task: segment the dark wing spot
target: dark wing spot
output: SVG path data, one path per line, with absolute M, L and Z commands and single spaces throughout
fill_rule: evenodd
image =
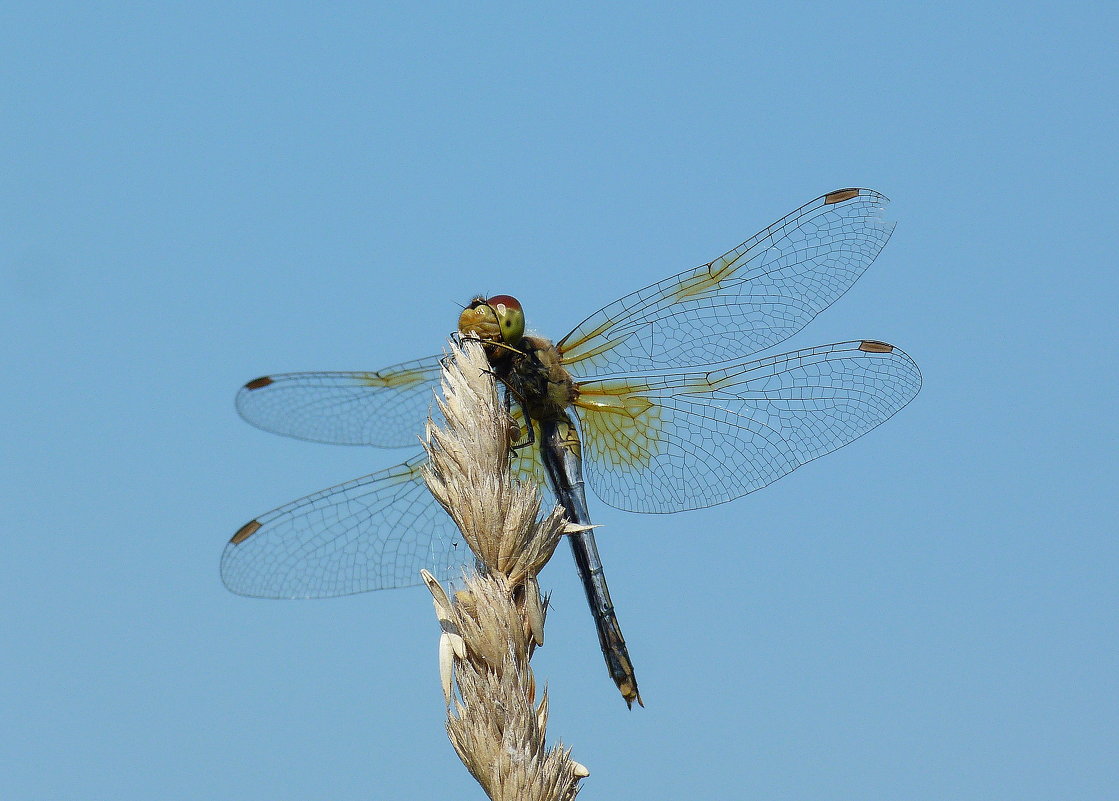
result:
M 230 540 L 231 544 L 239 544 L 247 539 L 259 529 L 260 529 L 262 524 L 256 520 L 252 520 L 240 528 L 233 536 Z
M 824 197 L 824 204 L 833 204 L 842 202 L 858 196 L 860 190 L 856 188 L 848 188 L 831 192 Z
M 859 350 L 871 353 L 889 353 L 894 350 L 894 346 L 884 342 L 869 340 L 865 340 L 860 343 Z
M 254 390 L 269 386 L 273 381 L 270 377 L 265 376 L 254 379 L 245 385 L 245 389 Z

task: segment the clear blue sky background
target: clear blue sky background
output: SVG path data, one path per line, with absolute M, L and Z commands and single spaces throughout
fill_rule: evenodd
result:
M 536 669 L 552 690 L 552 729 L 591 770 L 585 798 L 932 799 L 1119 798 L 1116 494 L 1116 13 L 1114 5 L 970 4 L 613 4 L 609 9 L 265 4 L 6 4 L 0 15 L 0 335 L 3 341 L 0 794 L 9 799 L 333 799 L 482 797 L 444 739 L 431 599 L 421 588 L 316 602 L 257 602 L 228 594 L 216 570 L 223 543 L 244 520 L 302 494 L 401 461 L 404 453 L 326 447 L 269 436 L 242 423 L 231 406 L 235 389 L 259 373 L 307 369 L 372 369 L 438 350 L 472 292 L 517 294 L 536 329 L 556 337 L 613 297 L 716 256 L 812 197 L 848 185 L 875 187 L 891 196 L 897 229 L 886 251 L 850 293 L 789 343 L 790 348 L 861 337 L 896 341 L 922 365 L 926 388 L 912 405 L 870 436 L 751 497 L 709 510 L 668 517 L 631 516 L 594 503 L 604 558 L 648 707 L 628 713 L 606 674 L 566 551 L 542 576 L 556 603 Z

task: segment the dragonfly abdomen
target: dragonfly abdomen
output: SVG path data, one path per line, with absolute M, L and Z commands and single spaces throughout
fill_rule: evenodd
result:
M 635 701 L 642 705 L 634 670 L 612 603 L 592 529 L 587 529 L 569 534 L 569 541 L 592 613 L 609 673 L 629 706 Z M 540 452 L 548 479 L 570 522 L 588 527 L 592 525 L 587 505 L 581 466 L 581 450 L 577 430 L 565 412 L 561 418 L 541 421 Z

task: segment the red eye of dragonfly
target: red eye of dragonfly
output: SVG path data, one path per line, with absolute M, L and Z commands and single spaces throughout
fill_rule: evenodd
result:
M 514 297 L 507 295 L 495 295 L 485 302 L 496 309 L 499 306 L 503 306 L 509 309 L 514 309 L 518 311 L 523 311 L 520 302 Z

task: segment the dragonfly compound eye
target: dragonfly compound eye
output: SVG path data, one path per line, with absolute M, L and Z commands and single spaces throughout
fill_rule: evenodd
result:
M 520 303 L 516 298 L 506 295 L 499 295 L 488 299 L 488 305 L 493 311 L 499 326 L 501 339 L 507 344 L 516 346 L 523 337 L 525 326 L 523 311 Z

